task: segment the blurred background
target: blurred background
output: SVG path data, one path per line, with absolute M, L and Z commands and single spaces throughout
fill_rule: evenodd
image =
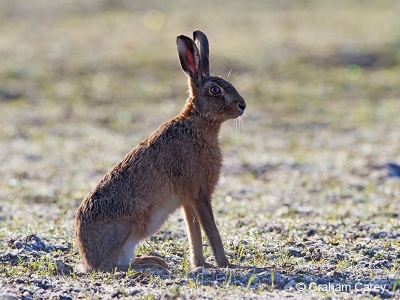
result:
M 83 198 L 100 178 L 134 146 L 154 131 L 161 123 L 179 113 L 187 96 L 187 81 L 179 66 L 176 50 L 176 37 L 182 34 L 191 36 L 194 29 L 200 29 L 207 34 L 210 42 L 210 64 L 212 73 L 229 79 L 247 101 L 247 115 L 240 123 L 231 121 L 224 125 L 221 138 L 225 155 L 224 174 L 215 198 L 222 200 L 215 205 L 221 209 L 226 205 L 235 205 L 237 211 L 251 201 L 255 213 L 262 211 L 264 216 L 311 210 L 313 214 L 347 212 L 367 218 L 369 211 L 353 209 L 365 189 L 384 195 L 388 190 L 380 190 L 384 164 L 389 161 L 400 162 L 399 73 L 400 55 L 400 1 L 306 1 L 237 1 L 93 1 L 60 0 L 56 1 L 20 1 L 2 0 L 0 4 L 0 196 L 2 221 L 46 219 L 61 222 L 71 231 L 73 214 Z M 398 183 L 388 182 L 385 186 L 392 195 L 385 207 L 398 199 Z M 338 204 L 337 199 L 346 199 L 350 205 Z

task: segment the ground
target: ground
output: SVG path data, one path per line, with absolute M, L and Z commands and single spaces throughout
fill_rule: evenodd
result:
M 4 1 L 0 3 L 0 210 L 0 299 L 142 298 L 223 299 L 296 298 L 309 299 L 400 298 L 400 223 L 399 218 L 400 178 L 389 174 L 388 162 L 400 164 L 400 74 L 399 1 L 202 1 L 201 5 L 183 1 L 50 1 L 33 0 L 28 2 Z M 170 270 L 151 269 L 139 272 L 82 274 L 74 270 L 80 261 L 74 245 L 74 214 L 80 202 L 101 177 L 135 145 L 150 134 L 164 121 L 178 114 L 187 96 L 186 79 L 178 64 L 175 40 L 179 34 L 190 35 L 198 27 L 209 36 L 211 72 L 229 80 L 247 101 L 246 115 L 241 120 L 224 123 L 220 136 L 224 157 L 223 173 L 213 199 L 215 215 L 228 257 L 237 267 L 233 269 L 190 269 L 188 265 L 188 242 L 181 211 L 176 212 L 155 235 L 143 242 L 138 249 L 139 255 L 155 254 L 166 259 Z M 207 261 L 214 262 L 208 242 L 204 239 Z

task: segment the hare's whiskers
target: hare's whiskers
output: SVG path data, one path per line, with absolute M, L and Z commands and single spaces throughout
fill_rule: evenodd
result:
M 246 111 L 242 116 L 244 120 L 249 121 L 254 121 L 254 116 L 250 113 Z
M 238 120 L 238 118 L 237 118 L 233 121 L 235 121 L 235 139 L 237 139 L 239 127 Z
M 241 130 L 241 133 L 244 134 L 244 133 L 243 118 L 244 120 L 243 116 L 240 116 L 239 119 L 239 130 Z
M 229 78 L 230 74 L 233 69 L 232 67 L 228 73 L 227 78 Z

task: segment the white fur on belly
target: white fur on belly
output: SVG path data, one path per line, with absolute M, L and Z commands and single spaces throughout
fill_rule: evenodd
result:
M 148 236 L 152 234 L 158 230 L 162 225 L 171 213 L 173 213 L 181 204 L 181 202 L 177 195 L 174 194 L 167 197 L 160 201 L 159 207 L 154 207 L 150 216 L 150 220 L 146 223 L 146 235 Z
M 122 251 L 118 264 L 121 265 L 128 265 L 134 262 L 135 256 L 135 252 L 136 246 L 141 239 L 145 238 L 150 235 L 157 231 L 162 225 L 171 213 L 175 211 L 181 204 L 179 198 L 175 195 L 171 195 L 168 197 L 166 197 L 161 200 L 156 202 L 160 204 L 156 207 L 153 207 L 151 211 L 149 220 L 146 220 L 143 227 L 138 224 L 139 226 L 133 229 L 132 233 L 124 245 Z M 137 230 L 142 227 L 145 231 L 140 230 Z
M 128 265 L 132 263 L 135 258 L 136 251 L 135 253 L 136 246 L 139 241 L 139 238 L 132 234 L 125 243 L 122 250 L 121 256 L 118 263 L 120 265 Z

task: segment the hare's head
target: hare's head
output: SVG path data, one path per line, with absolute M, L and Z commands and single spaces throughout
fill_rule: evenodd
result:
M 242 115 L 247 105 L 244 100 L 230 83 L 219 77 L 210 76 L 209 71 L 209 51 L 208 40 L 206 36 L 203 32 L 197 30 L 193 34 L 193 40 L 188 37 L 182 35 L 177 38 L 177 49 L 181 67 L 189 79 L 189 88 L 190 96 L 188 105 L 190 105 L 196 114 L 210 122 L 222 122 L 229 119 L 234 119 Z

